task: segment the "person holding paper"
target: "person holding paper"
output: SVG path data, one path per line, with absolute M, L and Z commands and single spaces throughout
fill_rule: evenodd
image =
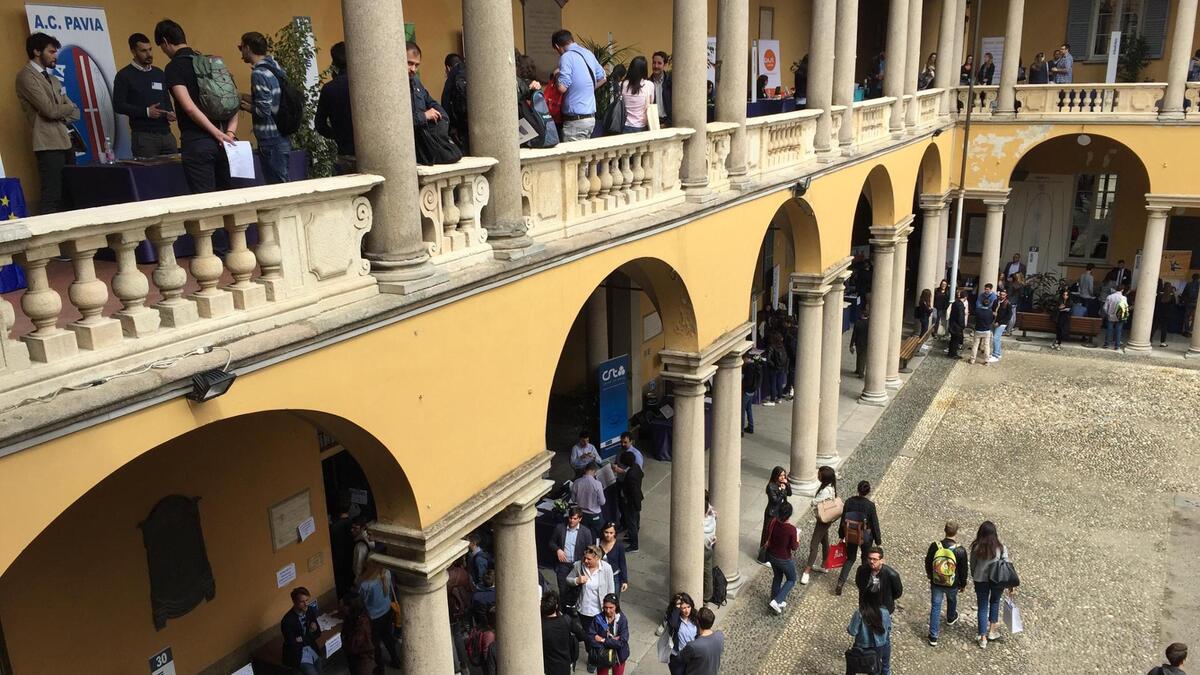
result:
M 281 619 L 280 628 L 283 636 L 282 657 L 283 664 L 298 671 L 303 675 L 321 675 L 321 658 L 316 647 L 316 641 L 321 632 L 317 619 L 317 608 L 309 604 L 311 596 L 307 588 L 300 586 L 292 590 L 290 596 L 294 606 Z
M 175 103 L 182 147 L 182 165 L 191 193 L 202 193 L 228 188 L 230 179 L 229 162 L 224 148 L 237 142 L 238 115 L 232 116 L 228 121 L 215 123 L 202 112 L 196 103 L 199 99 L 199 85 L 192 59 L 203 56 L 188 45 L 185 33 L 179 24 L 169 19 L 163 19 L 155 26 L 154 41 L 170 59 L 165 69 L 166 84 Z
M 116 112 L 128 116 L 131 134 L 131 150 L 134 157 L 151 157 L 174 154 L 178 149 L 169 125 L 176 120 L 170 97 L 165 85 L 165 72 L 153 65 L 153 46 L 147 36 L 141 33 L 134 33 L 127 39 L 133 60 L 115 75 L 113 87 L 113 105 Z

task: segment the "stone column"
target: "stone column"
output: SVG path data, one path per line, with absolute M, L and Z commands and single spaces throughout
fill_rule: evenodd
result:
M 709 487 L 711 501 L 718 514 L 718 530 L 713 563 L 725 573 L 730 589 L 737 589 L 742 583 L 739 570 L 741 467 L 742 354 L 751 347 L 752 343 L 745 341 L 717 361 L 718 369 L 714 378 L 713 401 L 712 453 L 709 469 Z
M 817 122 L 814 146 L 817 154 L 827 153 L 838 144 L 831 138 L 832 122 L 830 107 L 833 101 L 834 53 L 835 45 L 834 41 L 836 26 L 836 0 L 812 0 L 812 20 L 810 38 L 807 95 L 807 108 L 823 110 Z
M 950 207 L 948 202 L 941 210 L 938 228 L 937 245 L 937 262 L 935 268 L 935 285 L 939 283 L 944 278 L 948 278 L 946 270 L 949 227 L 949 221 Z
M 1152 322 L 1157 295 L 1157 284 L 1159 277 L 1159 262 L 1162 256 L 1168 216 L 1170 207 L 1157 205 L 1148 208 L 1147 223 L 1143 242 L 1141 263 L 1137 278 L 1137 302 L 1133 309 L 1132 324 L 1126 343 L 1126 352 L 1151 353 Z
M 601 286 L 593 291 L 586 304 L 587 352 L 588 378 L 589 382 L 594 375 L 596 369 L 601 363 L 609 358 L 609 350 L 607 316 L 607 293 L 605 287 Z
M 840 402 L 844 296 L 844 283 L 849 273 L 841 272 L 833 277 L 824 299 L 822 323 L 820 393 L 817 452 L 817 467 L 824 465 L 836 466 L 839 461 L 837 444 L 838 414 Z
M 873 236 L 871 240 L 874 282 L 869 303 L 870 310 L 867 361 L 863 392 L 859 402 L 870 405 L 885 406 L 888 399 L 885 387 L 889 339 L 891 330 L 892 284 L 887 282 L 893 278 L 893 263 L 896 244 L 894 227 L 871 227 Z
M 517 110 L 512 4 L 507 0 L 462 0 L 463 25 L 468 87 L 468 120 L 471 150 L 477 156 L 493 157 L 499 161 L 487 172 L 491 197 L 480 213 L 480 224 L 487 229 L 487 240 L 497 258 L 507 260 L 523 257 L 534 250 L 534 242 L 527 234 L 523 215 L 518 130 L 514 116 L 498 112 Z
M 940 17 L 935 79 L 934 86 L 945 89 L 957 85 L 957 73 L 959 65 L 953 52 L 955 41 L 955 31 L 958 6 L 962 0 L 942 0 L 942 9 Z M 950 112 L 949 106 L 943 105 L 942 109 L 943 115 Z
M 919 72 L 924 68 L 924 59 L 920 49 L 921 45 L 923 10 L 923 0 L 909 0 L 908 9 L 908 29 L 907 33 L 904 84 L 904 94 L 911 96 L 906 112 L 904 123 L 906 127 L 915 127 L 918 115 L 918 106 L 916 100 L 917 84 Z
M 1200 357 L 1200 330 L 1196 330 L 1194 329 L 1190 340 L 1189 347 L 1185 355 L 1186 358 L 1195 358 Z
M 1172 31 L 1171 44 L 1168 66 L 1167 84 L 1159 119 L 1183 120 L 1184 116 L 1183 109 L 1188 70 L 1192 49 L 1193 34 L 1197 21 L 1197 0 L 1179 0 Z
M 853 99 L 856 85 L 855 76 L 857 37 L 858 0 L 838 0 L 837 6 L 833 94 L 833 104 L 846 107 L 842 113 L 842 121 L 839 131 L 839 145 L 847 149 L 853 144 L 854 136 L 853 111 Z
M 892 308 L 890 316 L 891 327 L 887 350 L 886 388 L 897 389 L 902 385 L 899 375 L 899 355 L 903 334 L 905 307 L 905 286 L 908 236 L 912 229 L 910 225 L 897 232 L 892 280 Z
M 908 0 L 889 0 L 885 54 L 884 95 L 895 98 L 889 127 L 892 132 L 901 132 L 904 126 L 903 101 L 905 74 L 905 61 L 907 53 L 908 13 Z M 916 3 L 922 0 L 911 0 Z
M 373 273 L 380 282 L 380 289 L 388 292 L 409 293 L 446 281 L 447 275 L 435 271 L 422 238 L 410 95 L 407 80 L 406 53 L 395 44 L 395 26 L 404 26 L 400 0 L 342 0 L 343 20 L 348 62 L 354 75 L 350 84 L 352 106 L 356 120 L 355 139 L 359 172 L 382 175 L 387 180 L 369 193 L 375 222 L 365 238 L 364 257 L 370 261 Z
M 515 504 L 506 508 L 492 520 L 494 528 L 496 555 L 496 608 L 499 673 L 541 673 L 544 669 L 541 649 L 529 647 L 541 643 L 540 622 L 530 618 L 540 616 L 540 588 L 535 583 L 537 563 L 534 523 L 536 514 L 535 501 L 527 504 Z
M 439 570 L 427 578 L 404 574 L 397 575 L 399 601 L 401 605 L 401 628 L 404 639 L 400 647 L 403 672 L 448 675 L 454 672 L 454 664 L 446 586 L 448 575 L 444 570 Z M 530 624 L 528 617 L 522 619 L 522 624 Z M 529 631 L 529 626 L 525 625 L 523 630 Z
M 795 396 L 792 408 L 792 418 L 789 479 L 794 493 L 811 497 L 819 486 L 816 475 L 816 464 L 821 386 L 821 368 L 824 294 L 828 288 L 807 286 L 801 289 L 798 311 L 798 324 L 799 336 L 794 379 Z
M 701 373 L 691 374 L 666 372 L 663 377 L 673 382 L 674 408 L 672 451 L 669 574 L 669 593 L 686 592 L 694 598 L 702 598 L 703 564 L 703 531 L 705 471 L 704 444 L 704 381 L 716 370 L 711 366 Z
M 747 104 L 749 43 L 749 10 L 747 0 L 718 0 L 717 42 L 718 46 L 716 120 L 724 122 L 733 122 L 738 124 L 731 138 L 727 166 L 730 182 L 736 186 L 746 183 L 747 164 L 745 127 Z
M 994 115 L 1012 117 L 1015 113 L 1015 89 L 1021 53 L 1021 49 L 1024 7 L 1024 0 L 1008 0 L 1006 28 L 1002 68 L 997 101 L 997 108 Z
M 680 182 L 689 201 L 704 202 L 714 197 L 707 184 L 707 144 L 706 135 L 707 113 L 707 0 L 674 0 L 673 6 L 672 79 L 673 92 L 672 121 L 675 126 L 694 129 L 695 133 L 684 142 L 684 155 L 680 169 Z
M 959 82 L 959 70 L 965 59 L 964 50 L 967 13 L 966 0 L 954 0 L 956 8 L 954 31 L 954 47 L 951 64 L 953 71 L 952 81 L 955 87 Z
M 941 273 L 937 270 L 938 248 L 945 249 L 944 243 L 939 246 L 943 213 L 946 208 L 942 195 L 922 195 L 920 201 L 923 217 L 918 271 L 914 295 L 918 300 L 923 289 L 935 290 L 941 278 Z
M 1000 250 L 1002 239 L 1003 222 L 1007 198 L 983 200 L 987 208 L 984 240 L 980 268 L 980 277 L 977 287 L 981 290 L 985 284 L 992 283 L 994 288 L 1000 272 Z

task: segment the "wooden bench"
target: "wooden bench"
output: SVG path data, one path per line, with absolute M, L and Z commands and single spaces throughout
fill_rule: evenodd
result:
M 935 325 L 931 322 L 929 329 L 923 334 L 910 336 L 903 339 L 901 346 L 899 358 L 900 372 L 909 373 L 908 363 L 918 353 L 920 349 L 932 334 Z
M 1055 322 L 1046 313 L 1017 312 L 1017 326 L 1021 331 L 1021 340 L 1027 340 L 1027 331 L 1041 332 L 1055 334 L 1057 333 Z M 1101 318 L 1081 316 L 1072 316 L 1070 320 L 1069 334 L 1084 337 L 1087 345 L 1094 345 L 1092 338 L 1103 333 L 1103 322 Z

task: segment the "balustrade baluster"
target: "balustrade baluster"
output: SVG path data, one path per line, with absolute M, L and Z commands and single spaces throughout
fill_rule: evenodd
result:
M 224 227 L 229 239 L 230 249 L 225 258 L 225 264 L 235 281 L 224 289 L 231 294 L 234 306 L 240 310 L 245 310 L 266 304 L 267 300 L 265 287 L 250 280 L 257 263 L 255 253 L 248 248 L 246 235 L 247 229 L 256 219 L 256 213 L 250 209 L 223 216 Z
M 160 325 L 160 317 L 158 313 L 145 305 L 149 289 L 149 282 L 145 274 L 137 268 L 136 249 L 146 237 L 143 229 L 110 234 L 107 238 L 109 247 L 114 250 L 118 269 L 112 280 L 113 293 L 121 301 L 123 309 L 113 315 L 120 323 L 124 336 L 132 338 L 141 337 L 155 333 Z
M 223 226 L 223 218 L 219 216 L 210 216 L 199 219 L 187 221 L 185 227 L 194 240 L 196 253 L 191 262 L 190 268 L 200 287 L 191 297 L 196 304 L 201 318 L 217 318 L 233 312 L 234 306 L 232 295 L 228 292 L 218 288 L 224 266 L 220 258 L 214 252 L 212 237 L 215 230 Z
M 461 178 L 456 186 L 448 184 L 441 187 L 441 201 L 443 212 L 443 225 L 444 237 L 450 238 L 453 232 L 457 229 L 462 217 L 462 212 L 458 206 L 455 194 L 457 185 L 462 185 Z
M 610 194 L 616 198 L 618 205 L 625 205 L 627 202 L 624 190 L 625 186 L 625 178 L 620 166 L 620 161 L 622 152 L 618 150 L 610 155 L 608 162 L 609 168 L 609 173 L 612 177 L 612 186 Z
M 97 350 L 117 344 L 122 340 L 122 327 L 118 320 L 104 317 L 102 313 L 108 298 L 108 286 L 96 276 L 94 258 L 97 250 L 106 246 L 105 235 L 92 235 L 67 242 L 64 247 L 71 259 L 74 272 L 74 279 L 68 289 L 68 297 L 81 314 L 81 318 L 67 326 L 75 335 L 80 349 Z
M 589 180 L 588 199 L 593 202 L 597 199 L 601 192 L 602 182 L 599 173 L 600 172 L 599 161 L 595 156 L 589 155 L 586 159 L 589 169 L 588 168 Z
M 643 148 L 634 148 L 632 156 L 633 169 L 632 170 L 635 189 L 640 192 L 646 187 L 647 179 L 647 173 L 643 165 Z
M 282 249 L 280 245 L 278 224 L 280 213 L 276 208 L 257 212 L 259 242 L 255 250 L 255 254 L 260 270 L 259 282 L 265 289 L 267 300 L 271 302 L 282 300 L 287 294 L 281 267 L 282 261 Z
M 184 233 L 183 223 L 173 222 L 154 226 L 149 229 L 150 236 L 157 250 L 158 264 L 152 275 L 152 279 L 162 295 L 161 301 L 154 306 L 159 313 L 162 325 L 169 327 L 180 327 L 197 321 L 199 316 L 196 304 L 190 300 L 182 297 L 187 278 L 186 272 L 177 262 L 173 246 L 176 239 Z
M 22 309 L 36 329 L 21 338 L 28 348 L 30 358 L 34 361 L 45 363 L 56 362 L 77 355 L 77 342 L 74 334 L 58 327 L 57 322 L 62 309 L 62 298 L 51 286 L 48 279 L 47 266 L 51 259 L 59 254 L 59 247 L 54 244 L 23 251 L 16 256 L 25 273 L 27 288 L 20 301 Z
M 30 365 L 29 350 L 25 344 L 11 338 L 11 332 L 16 322 L 15 307 L 0 295 L 0 375 L 27 369 Z M 12 256 L 0 253 L 0 267 L 12 264 Z
M 580 156 L 578 164 L 578 183 L 577 202 L 581 208 L 586 204 L 588 197 L 588 193 L 590 189 L 590 180 L 588 175 L 586 158 Z

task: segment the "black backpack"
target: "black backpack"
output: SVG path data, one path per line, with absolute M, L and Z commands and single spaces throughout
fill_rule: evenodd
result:
M 714 566 L 712 570 L 712 593 L 708 601 L 718 606 L 722 606 L 726 604 L 727 600 L 727 588 L 728 584 L 727 579 L 720 567 Z
M 452 68 L 450 75 L 452 82 L 446 102 L 447 113 L 449 117 L 450 137 L 465 151 L 469 146 L 468 112 L 466 68 L 465 63 Z
M 274 116 L 275 125 L 280 135 L 285 137 L 293 135 L 299 130 L 303 120 L 305 109 L 305 100 L 302 92 L 288 80 L 281 68 L 269 68 L 278 81 L 281 92 L 279 107 Z

